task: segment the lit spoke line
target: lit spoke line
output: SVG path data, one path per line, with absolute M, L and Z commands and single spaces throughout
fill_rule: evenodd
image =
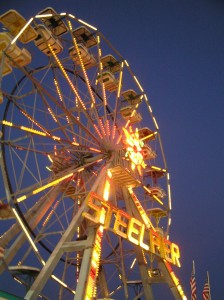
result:
M 76 53 L 77 53 L 82 70 L 83 73 L 85 78 L 85 81 L 87 85 L 88 91 L 92 102 L 91 106 L 91 110 L 92 108 L 94 112 L 94 116 L 95 116 L 97 120 L 99 125 L 101 125 L 98 113 L 96 109 L 96 102 L 94 96 L 89 80 L 87 73 L 84 66 L 83 62 L 78 46 L 76 39 L 73 35 L 72 32 L 72 25 L 70 21 L 68 21 L 69 28 L 72 36 L 74 45 L 76 49 Z M 101 134 L 98 133 L 98 130 L 97 132 L 102 139 Z M 94 127 L 96 130 L 95 126 Z
M 53 103 L 59 107 L 65 114 L 67 113 L 69 118 L 76 124 L 85 131 L 87 135 L 88 135 L 94 140 L 95 140 L 98 145 L 100 144 L 100 142 L 98 138 L 91 132 L 90 132 L 86 126 L 85 126 L 76 118 L 61 104 L 56 100 L 54 96 L 50 94 L 48 90 L 41 85 L 34 77 L 23 68 L 22 67 L 22 72 L 27 76 L 38 90 L 40 92 L 42 92 L 50 98 Z
M 74 45 L 77 53 L 82 70 L 85 78 L 85 80 L 87 84 L 88 89 L 92 102 L 92 104 L 95 104 L 96 101 L 95 100 L 91 87 L 88 76 L 86 72 L 85 67 L 83 63 L 83 61 L 80 53 L 76 39 L 72 34 L 72 29 L 73 31 L 72 25 L 70 21 L 68 21 L 69 28 L 72 36 Z
M 77 98 L 79 102 L 83 108 L 85 114 L 89 120 L 92 124 L 93 126 L 94 124 L 94 123 L 92 119 L 88 113 L 87 114 L 87 109 L 78 92 L 73 84 L 64 68 L 59 59 L 52 48 L 50 44 L 48 44 L 48 46 L 59 67 L 62 72 L 64 75 L 72 90 Z M 98 133 L 97 130 L 96 132 Z
M 145 139 L 149 139 L 153 137 L 157 137 L 155 136 L 159 133 L 156 131 L 140 139 L 142 141 L 147 140 Z
M 94 152 L 98 152 L 101 153 L 101 150 L 98 149 L 93 147 L 89 147 L 78 143 L 77 142 L 73 142 L 63 139 L 58 136 L 52 135 L 48 133 L 43 132 L 38 130 L 23 126 L 12 124 L 14 123 L 5 120 L 1 120 L 3 121 L 0 121 L 3 125 L 11 127 L 27 132 L 31 133 L 38 136 L 38 135 L 41 136 L 52 139 L 55 141 L 62 142 L 73 146 L 82 147 L 88 150 L 90 150 Z M 18 145 L 14 147 L 19 147 Z M 8 141 L 4 142 L 7 143 L 7 142 Z M 9 141 L 8 144 L 10 144 Z M 20 147 L 23 148 L 23 146 Z M 75 151 L 74 148 L 73 151 Z M 35 151 L 38 152 L 38 151 L 39 150 Z
M 64 180 L 68 178 L 73 176 L 74 174 L 75 173 L 72 173 L 68 174 L 49 183 L 34 190 L 30 193 L 26 195 L 21 196 L 18 198 L 16 200 L 17 203 L 21 202 L 25 200 L 29 197 L 33 195 L 35 195 L 48 188 L 54 186 Z
M 41 129 L 41 130 L 47 134 L 49 134 L 47 130 L 48 129 L 46 129 L 30 115 L 22 108 L 20 107 L 16 101 L 14 101 L 13 97 L 9 97 L 7 96 L 8 99 L 13 102 L 13 106 L 14 104 L 22 114 L 35 125 Z
M 101 86 L 103 96 L 103 100 L 104 116 L 104 123 L 106 127 L 106 133 L 104 127 L 101 120 L 101 122 L 100 125 L 103 133 L 109 137 L 109 133 L 108 126 L 107 121 L 108 123 L 107 116 L 107 99 L 105 87 L 104 81 L 102 80 L 103 72 L 103 65 L 101 61 L 102 53 L 102 51 L 100 47 L 100 37 L 101 36 L 97 35 L 97 46 L 98 50 L 99 68 L 99 76 L 100 76 L 102 81 Z
M 63 103 L 64 107 L 66 107 L 63 96 L 61 92 L 61 90 L 58 82 L 55 76 L 54 81 L 54 85 L 55 85 L 58 96 L 61 102 Z M 72 125 L 68 116 L 66 112 L 65 115 L 67 122 L 70 126 L 72 132 L 74 133 Z
M 31 18 L 26 24 L 19 32 L 12 41 L 11 44 L 11 45 L 15 43 L 16 41 L 22 34 L 27 28 L 33 20 L 33 18 Z
M 44 93 L 41 91 L 39 92 L 42 99 L 43 103 L 46 107 L 47 109 L 47 110 L 54 121 L 56 123 L 57 123 L 60 129 L 63 133 L 68 140 L 69 138 L 69 137 L 66 130 L 65 130 L 64 126 L 62 126 L 60 121 L 59 120 L 59 119 L 54 113 L 51 108 L 51 107 L 45 97 Z M 44 109 L 44 113 L 46 110 L 46 109 Z M 58 107 L 57 104 L 56 107 Z
M 80 97 L 79 94 L 76 89 L 68 75 L 64 68 L 59 59 L 55 53 L 53 49 L 49 43 L 48 46 L 59 67 L 62 72 L 64 75 L 72 90 L 79 101 L 79 102 L 84 110 L 86 110 L 86 107 L 84 103 Z
M 156 201 L 167 210 L 167 208 L 161 200 L 155 195 L 153 195 L 151 191 L 149 190 L 151 189 L 149 189 L 145 186 L 142 187 L 149 193 L 150 197 L 151 197 Z
M 101 257 L 102 241 L 104 232 L 104 228 L 102 224 L 96 229 L 94 245 L 93 248 L 90 263 L 90 267 L 88 281 L 86 286 L 85 299 L 84 297 L 85 300 L 92 299 L 95 293 L 96 289 L 96 281 L 98 277 L 99 270 Z M 106 177 L 106 179 L 104 183 L 103 196 L 104 200 L 108 202 L 110 191 L 110 186 L 109 177 Z M 105 209 L 101 209 L 100 219 L 100 223 L 103 224 L 105 223 L 106 212 Z
M 31 245 L 33 249 L 36 253 L 40 253 L 39 252 L 34 242 L 30 236 L 30 235 L 27 229 L 23 223 L 23 222 L 20 217 L 15 208 L 12 208 L 12 212 L 13 211 L 18 222 L 22 228 L 24 233 L 25 233 L 25 234 Z
M 20 217 L 15 208 L 12 208 L 13 211 L 17 220 L 21 227 L 28 240 L 29 241 L 31 246 L 35 252 L 39 261 L 40 261 L 43 266 L 46 264 L 42 257 L 41 256 L 36 246 L 29 233 L 27 229 L 23 223 L 22 219 Z M 75 291 L 68 287 L 68 285 L 66 284 L 57 277 L 56 276 L 52 274 L 51 277 L 60 284 L 70 291 L 74 294 L 75 294 Z
M 124 62 L 122 62 L 121 67 L 119 78 L 119 82 L 117 94 L 116 98 L 115 107 L 114 111 L 115 111 L 114 119 L 112 129 L 112 139 L 116 138 L 115 137 L 116 122 L 117 118 L 118 108 L 118 102 L 120 98 L 120 93 L 122 84 L 123 72 Z

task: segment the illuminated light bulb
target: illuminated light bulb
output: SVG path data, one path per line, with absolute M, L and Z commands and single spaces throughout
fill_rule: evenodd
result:
M 100 152 L 101 154 L 101 150 L 99 150 L 95 148 L 90 147 L 89 149 L 95 152 Z
M 97 31 L 97 28 L 92 26 L 92 25 L 89 24 L 85 22 L 80 19 L 78 19 L 78 21 L 87 26 L 91 28 L 92 29 Z
M 159 128 L 156 120 L 154 116 L 153 115 L 153 120 L 156 128 L 158 131 Z
M 54 15 L 50 14 L 42 14 L 40 15 L 36 15 L 35 18 L 42 18 L 51 17 Z
M 125 61 L 124 61 L 127 67 L 129 67 L 129 65 L 126 59 Z
M 121 87 L 122 83 L 122 79 L 123 71 L 120 71 L 119 83 L 118 88 L 117 96 L 119 99 L 120 95 Z M 123 61 L 122 63 L 122 69 L 123 67 Z
M 134 76 L 134 78 L 139 87 L 142 92 L 144 92 L 144 91 L 138 80 L 136 76 Z
M 5 120 L 2 120 L 2 124 L 5 125 L 9 126 L 13 126 L 13 123 L 9 122 Z
M 96 124 L 93 125 L 98 134 L 101 139 L 103 139 L 103 138 L 100 132 L 99 131 L 99 130 Z
M 34 251 L 38 253 L 38 250 L 36 246 L 31 238 L 29 233 L 18 214 L 15 208 L 12 208 L 13 211 L 17 219 L 17 220 L 22 228 L 30 243 L 34 250 Z
M 57 120 L 55 116 L 50 108 L 51 107 L 48 107 L 48 111 L 49 111 L 54 121 L 57 123 Z
M 102 119 L 99 119 L 100 123 L 100 126 L 103 132 L 103 135 L 106 136 L 106 132 L 104 126 L 102 122 Z
M 104 189 L 103 196 L 104 200 L 108 201 L 110 190 L 110 182 L 107 180 L 106 180 Z
M 23 195 L 23 196 L 16 199 L 16 202 L 21 202 L 27 199 L 26 195 Z
M 69 14 L 69 18 L 70 16 L 71 18 L 75 19 L 75 16 L 71 14 Z
M 32 17 L 20 31 L 16 36 L 11 42 L 11 45 L 15 43 L 16 41 L 20 36 L 26 29 L 30 24 L 33 20 L 33 19 Z
M 131 270 L 134 266 L 136 261 L 136 258 L 135 258 L 132 263 L 130 267 Z
M 51 277 L 60 284 L 66 288 L 68 287 L 67 284 L 66 284 L 54 275 L 52 273 Z

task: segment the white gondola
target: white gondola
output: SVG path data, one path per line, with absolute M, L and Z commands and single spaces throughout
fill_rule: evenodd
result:
M 98 82 L 102 84 L 103 83 L 104 83 L 105 89 L 109 91 L 110 92 L 116 91 L 118 87 L 118 82 L 115 77 L 110 71 L 107 71 L 102 73 L 102 77 L 100 74 L 97 79 L 98 79 Z
M 86 69 L 88 69 L 92 67 L 97 63 L 95 58 L 94 58 L 92 54 L 89 53 L 87 48 L 83 45 L 82 44 L 78 44 L 79 53 L 81 57 L 83 63 Z M 78 65 L 82 64 L 81 63 L 79 57 L 79 56 L 75 47 L 74 45 L 73 47 L 69 48 L 69 53 L 73 61 Z
M 36 27 L 37 33 L 38 31 L 38 36 L 35 40 L 34 42 L 37 47 L 45 54 L 49 56 L 51 56 L 52 55 L 50 50 L 48 46 L 48 44 L 50 45 L 55 53 L 56 54 L 62 52 L 63 48 L 61 44 L 58 39 L 56 39 L 48 29 L 43 25 L 39 25 Z
M 142 154 L 144 159 L 147 160 L 155 159 L 157 156 L 156 152 L 154 151 L 153 150 L 150 146 L 146 145 L 145 144 L 142 148 Z
M 62 20 L 62 16 L 58 15 L 56 11 L 51 7 L 48 7 L 38 13 L 38 15 L 48 15 L 50 16 L 42 17 L 41 19 L 44 24 L 45 22 L 45 24 L 54 35 L 59 36 L 60 36 L 64 34 L 68 31 L 68 29 L 66 25 Z
M 149 196 L 155 196 L 159 198 L 164 198 L 166 195 L 165 191 L 160 187 L 158 186 L 155 186 L 151 187 L 147 187 L 147 188 L 149 191 Z
M 10 64 L 14 67 L 21 67 L 25 66 L 30 63 L 32 58 L 30 53 L 27 49 L 23 48 L 24 49 L 17 48 L 19 49 L 16 49 L 20 51 L 17 51 L 18 55 L 13 57 L 13 55 L 9 55 L 11 58 L 12 56 L 13 61 L 10 61 Z
M 24 17 L 23 17 L 15 10 L 12 9 L 0 16 L 0 21 L 4 26 L 4 27 L 8 29 L 13 36 L 16 36 L 23 28 L 27 23 L 27 22 Z M 18 38 L 22 43 L 27 43 L 35 39 L 36 39 L 37 35 L 38 35 L 35 29 L 30 25 L 29 24 L 26 28 Z
M 139 122 L 143 119 L 142 118 L 141 114 L 136 111 L 132 106 L 128 106 L 121 108 L 120 112 L 124 120 L 129 121 L 130 119 L 130 124 L 134 124 Z
M 86 27 L 82 26 L 80 27 L 79 27 L 72 32 L 74 37 L 76 38 L 77 43 L 81 43 L 81 44 L 85 45 L 85 47 L 89 48 L 94 46 L 97 45 L 97 41 L 95 37 Z
M 150 129 L 146 127 L 140 129 L 138 129 L 139 137 L 139 139 L 140 139 L 144 141 L 144 143 L 145 143 L 151 140 L 155 140 L 155 133 Z
M 116 72 L 120 71 L 121 67 L 120 62 L 115 59 L 110 53 L 109 55 L 107 55 L 101 58 L 101 62 L 103 66 L 103 69 L 107 69 L 113 73 L 117 73 Z
M 141 103 L 142 101 L 142 99 L 143 95 L 137 95 L 137 94 L 134 90 L 130 89 L 126 91 L 125 91 L 121 94 L 125 100 L 131 104 L 132 105 L 136 105 Z
M 29 51 L 25 49 L 26 48 L 20 49 L 16 44 L 16 43 L 10 45 L 12 38 L 10 34 L 6 32 L 1 32 L 0 35 L 0 60 L 2 61 L 3 57 L 2 55 L 5 50 L 5 54 L 3 68 L 3 76 L 9 74 L 12 70 L 11 66 L 16 67 L 22 67 L 30 63 L 31 61 L 31 55 Z

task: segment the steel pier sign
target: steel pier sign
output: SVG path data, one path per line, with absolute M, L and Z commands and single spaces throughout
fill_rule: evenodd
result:
M 88 211 L 83 213 L 83 216 L 94 223 L 99 225 L 103 225 L 104 228 L 111 231 L 134 244 L 149 252 L 159 256 L 169 262 L 179 267 L 180 267 L 180 254 L 179 247 L 175 244 L 163 237 L 160 233 L 156 231 L 151 228 L 146 228 L 145 224 L 141 222 L 124 211 L 118 208 L 113 206 L 107 202 L 101 197 L 94 193 L 90 193 L 87 201 Z

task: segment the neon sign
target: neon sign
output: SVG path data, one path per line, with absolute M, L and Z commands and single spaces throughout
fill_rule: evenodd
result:
M 111 229 L 114 233 L 147 251 L 156 255 L 164 259 L 168 262 L 180 267 L 180 253 L 179 248 L 177 245 L 166 239 L 153 229 L 151 227 L 147 229 L 145 225 L 137 219 L 131 216 L 124 211 L 117 208 L 111 205 L 98 195 L 94 193 L 90 193 L 87 204 L 89 211 L 82 213 L 84 217 L 98 225 L 103 225 L 104 229 Z

